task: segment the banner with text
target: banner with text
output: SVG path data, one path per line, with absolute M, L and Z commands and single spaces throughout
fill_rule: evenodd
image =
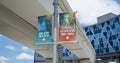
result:
M 59 25 L 60 23 L 59 28 L 59 43 L 65 43 L 76 42 L 76 25 L 75 16 L 75 12 L 70 12 L 72 13 L 61 13 L 59 14 L 60 18 L 59 16 L 59 23 L 60 21 Z
M 39 16 L 38 19 L 38 30 L 36 40 L 36 44 L 51 44 L 52 42 L 52 15 L 46 15 L 44 16 Z

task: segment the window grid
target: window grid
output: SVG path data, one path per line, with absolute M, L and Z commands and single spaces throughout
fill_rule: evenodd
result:
M 84 29 L 86 33 L 87 36 L 89 36 L 89 41 L 90 39 L 92 46 L 93 44 L 93 47 L 98 55 L 99 54 L 100 54 L 112 52 L 118 52 L 119 51 L 120 53 L 120 16 L 118 16 L 116 17 L 111 19 L 105 22 L 94 25 L 89 27 L 85 27 Z

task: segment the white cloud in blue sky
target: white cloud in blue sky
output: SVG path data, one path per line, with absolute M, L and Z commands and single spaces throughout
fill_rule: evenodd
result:
M 119 13 L 120 15 L 120 4 L 118 3 L 114 0 L 68 0 L 71 7 L 72 7 L 73 11 L 77 11 L 77 19 L 79 20 L 80 24 L 89 25 L 97 23 L 97 17 L 98 17 L 111 12 L 118 15 Z
M 2 39 L 1 36 L 2 38 L 2 34 L 0 34 L 0 39 Z
M 3 35 L 1 34 L 0 34 L 1 37 Z
M 33 55 L 34 52 L 35 51 L 31 49 L 26 46 L 22 46 L 21 49 L 22 52 L 27 53 L 32 53 Z
M 0 63 L 7 63 L 3 61 L 3 62 Z
M 9 38 L 3 35 L 0 35 L 0 51 L 1 49 L 0 54 L 0 63 L 13 63 L 13 59 L 14 61 L 14 63 L 34 63 L 34 53 L 32 49 L 30 49 L 23 45 L 18 42 L 16 42 L 16 41 Z
M 34 56 L 26 53 L 22 53 L 18 55 L 17 54 L 16 59 L 21 60 L 33 60 L 34 58 Z
M 22 46 L 21 49 L 24 53 L 25 52 L 30 51 L 28 47 L 24 46 Z
M 15 47 L 10 45 L 7 45 L 4 47 L 10 50 L 16 50 L 16 48 Z
M 9 58 L 2 56 L 0 56 L 0 63 L 4 63 L 9 60 L 11 60 Z

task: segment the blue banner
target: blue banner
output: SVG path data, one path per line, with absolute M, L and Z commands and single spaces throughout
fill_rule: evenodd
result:
M 38 30 L 36 40 L 36 44 L 51 44 L 52 42 L 52 15 L 46 15 L 44 16 L 39 16 L 38 19 Z

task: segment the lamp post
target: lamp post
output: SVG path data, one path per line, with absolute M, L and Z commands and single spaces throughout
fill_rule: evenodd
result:
M 62 55 L 63 45 L 62 47 L 59 43 L 57 46 L 58 52 L 57 50 L 58 54 L 58 63 L 61 63 L 62 61 Z
M 58 39 L 58 12 L 59 0 L 54 0 L 53 6 L 54 4 L 54 33 L 53 46 L 53 63 L 58 63 L 57 51 Z

